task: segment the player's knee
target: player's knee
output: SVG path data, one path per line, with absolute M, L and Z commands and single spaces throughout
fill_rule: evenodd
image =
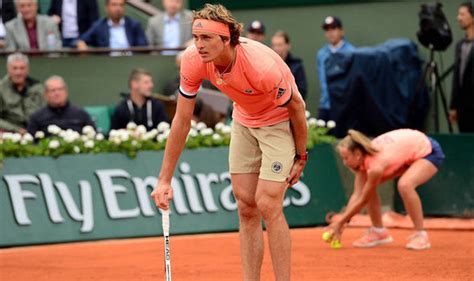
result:
M 272 221 L 275 219 L 280 215 L 281 215 L 282 207 L 281 205 L 277 204 L 272 200 L 269 198 L 265 197 L 261 197 L 256 200 L 256 201 L 258 209 L 265 222 Z
M 254 201 L 253 203 L 242 201 L 244 200 L 237 200 L 237 202 L 239 217 L 242 219 L 251 219 L 259 216 L 259 211 Z
M 410 182 L 406 181 L 400 180 L 397 185 L 397 188 L 400 195 L 403 196 L 412 191 L 414 187 L 413 186 Z

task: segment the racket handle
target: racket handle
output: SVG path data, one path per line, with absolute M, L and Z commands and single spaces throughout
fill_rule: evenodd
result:
M 162 211 L 162 223 L 163 235 L 165 236 L 169 236 L 169 232 L 170 224 L 169 217 L 170 213 L 169 209 L 167 210 Z

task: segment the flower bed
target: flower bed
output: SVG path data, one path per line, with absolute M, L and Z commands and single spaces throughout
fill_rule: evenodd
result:
M 125 153 L 130 157 L 135 157 L 138 151 L 149 150 L 162 150 L 165 146 L 170 133 L 170 124 L 162 121 L 157 128 L 147 132 L 145 126 L 129 123 L 126 129 L 111 130 L 107 139 L 103 134 L 95 132 L 93 127 L 87 126 L 82 129 L 82 134 L 69 129 L 63 130 L 55 125 L 49 125 L 48 130 L 49 137 L 45 137 L 45 133 L 40 131 L 33 136 L 29 134 L 5 133 L 0 134 L 0 160 L 7 157 L 51 156 L 56 157 L 68 154 L 91 153 L 120 152 Z M 229 146 L 231 127 L 220 122 L 213 128 L 208 128 L 204 123 L 191 121 L 191 126 L 186 143 L 186 148 L 191 149 L 203 147 L 210 147 Z M 336 126 L 335 121 L 326 122 L 310 117 L 308 110 L 306 114 L 308 130 L 308 149 L 319 143 L 335 143 L 335 138 L 327 133 Z

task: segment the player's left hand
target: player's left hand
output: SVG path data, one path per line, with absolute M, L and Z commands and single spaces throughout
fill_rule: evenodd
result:
M 306 164 L 306 161 L 302 160 L 295 160 L 291 169 L 290 175 L 288 177 L 286 181 L 287 181 L 289 187 L 290 187 L 297 183 L 301 176 L 303 171 Z

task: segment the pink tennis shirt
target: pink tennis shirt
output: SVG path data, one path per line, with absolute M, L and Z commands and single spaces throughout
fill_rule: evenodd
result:
M 270 48 L 260 43 L 241 37 L 240 42 L 236 47 L 236 59 L 230 72 L 220 75 L 212 62 L 203 63 L 197 49 L 194 45 L 187 48 L 184 52 L 181 65 L 180 91 L 183 96 L 191 98 L 195 97 L 203 80 L 208 80 L 234 102 L 233 118 L 242 125 L 253 128 L 268 126 L 289 120 L 288 110 L 285 106 L 292 98 L 301 98 L 296 85 L 294 78 L 285 62 Z
M 374 164 L 379 164 L 385 166 L 385 169 L 383 175 L 383 180 L 387 180 L 401 175 L 415 161 L 423 158 L 432 152 L 432 148 L 431 143 L 427 136 L 423 133 L 412 129 L 398 129 L 381 135 L 372 140 L 372 144 L 380 151 L 373 156 L 366 156 L 364 165 L 367 170 Z

